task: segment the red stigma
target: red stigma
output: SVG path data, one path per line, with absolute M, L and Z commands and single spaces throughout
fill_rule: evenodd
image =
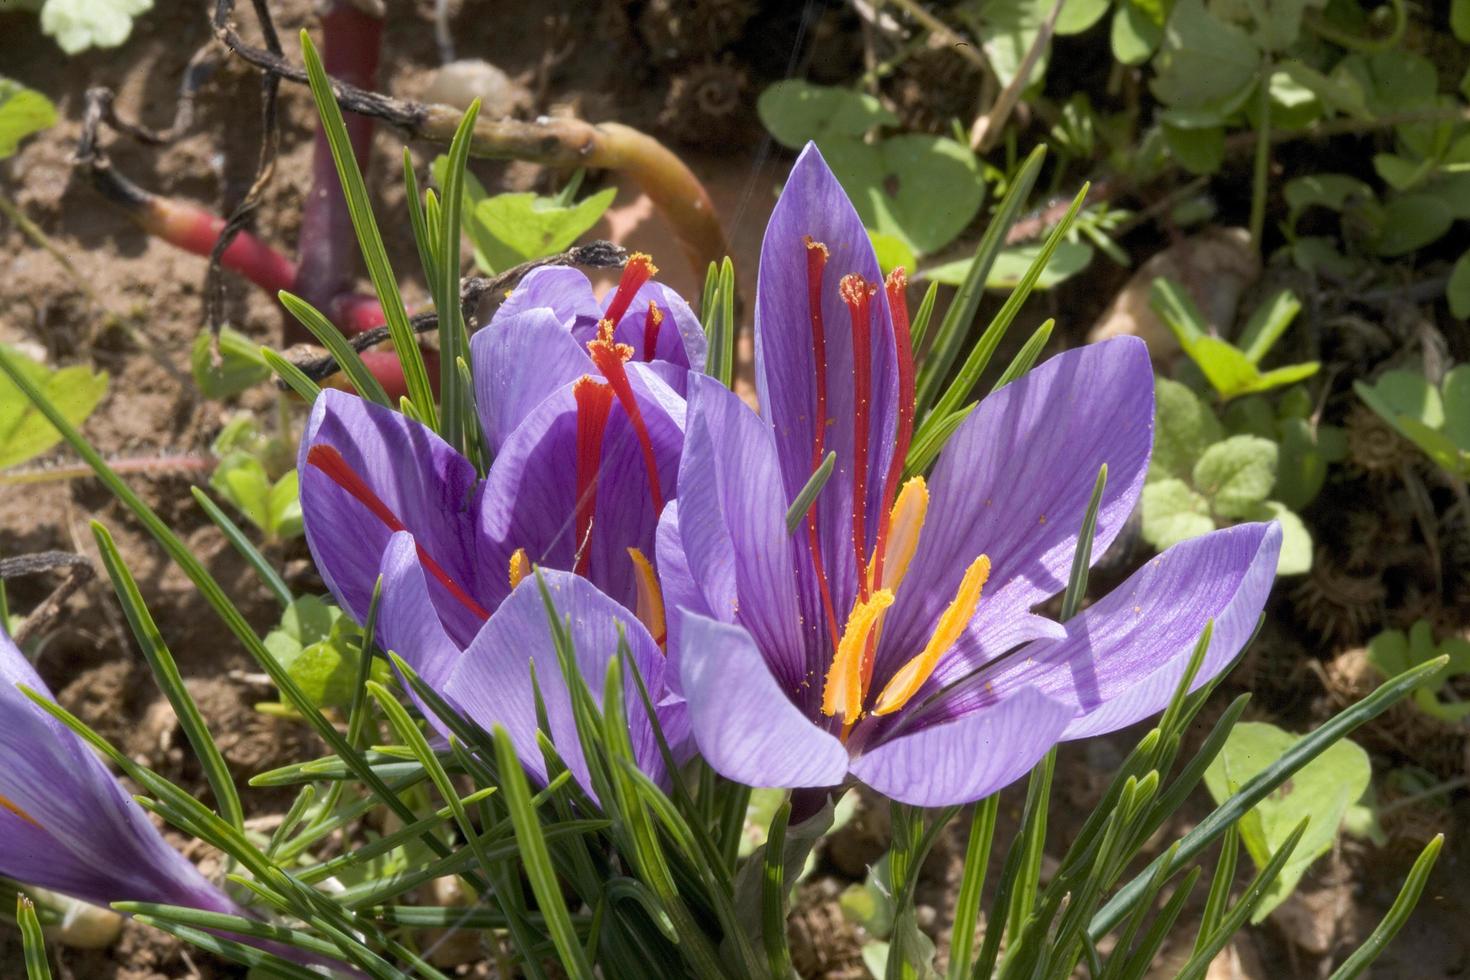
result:
M 905 292 L 908 283 L 905 270 L 901 266 L 895 268 L 884 282 L 893 324 L 898 368 L 898 422 L 896 444 L 885 479 L 882 499 L 885 503 L 875 547 L 873 582 L 881 582 L 891 513 L 889 508 L 894 501 L 912 439 L 915 408 L 915 374 L 910 325 Z
M 647 317 L 644 328 L 643 349 L 643 361 L 648 362 L 655 360 L 655 354 L 661 326 L 664 316 L 655 303 L 650 302 Z
M 826 356 L 825 335 L 822 311 L 822 282 L 829 253 L 826 246 L 806 235 L 805 240 L 809 304 L 814 358 L 816 403 L 813 424 L 814 434 L 810 469 L 814 474 L 823 462 L 825 431 L 827 417 L 826 394 Z M 834 652 L 839 641 L 835 608 L 821 553 L 817 522 L 817 500 L 808 508 L 807 519 L 808 544 L 823 604 L 830 639 Z
M 315 444 L 307 452 L 307 463 L 315 467 L 362 504 L 392 532 L 409 530 L 403 523 L 375 493 L 335 448 L 324 444 Z M 449 591 L 451 595 L 480 619 L 487 620 L 490 614 L 465 592 L 426 551 L 415 537 L 415 542 L 418 556 L 425 569 Z
M 575 511 L 576 551 L 574 572 L 585 577 L 588 573 L 590 558 L 590 534 L 595 512 L 597 484 L 603 439 L 612 403 L 613 392 L 609 387 L 584 375 L 574 384 L 573 391 L 577 407 L 576 462 L 576 496 Z
M 598 338 L 587 345 L 591 358 L 607 381 L 633 425 L 647 470 L 655 515 L 661 513 L 664 503 L 654 450 L 648 430 L 626 372 L 624 362 L 633 352 L 627 345 L 614 344 L 611 340 L 611 320 L 604 320 Z
M 852 535 L 860 598 L 866 600 L 869 594 L 865 555 L 866 505 L 872 365 L 871 322 L 871 300 L 878 290 L 857 274 L 848 274 L 839 281 L 839 295 L 848 306 L 851 316 L 854 386 L 854 466 L 853 470 Z
M 635 253 L 626 262 L 615 294 L 606 311 L 603 318 L 617 324 L 627 312 L 635 295 L 658 271 L 647 254 Z

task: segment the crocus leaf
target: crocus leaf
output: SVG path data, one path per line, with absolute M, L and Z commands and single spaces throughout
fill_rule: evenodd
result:
M 43 32 L 52 37 L 66 54 L 75 54 L 90 47 L 109 48 L 122 44 L 130 35 L 133 19 L 152 8 L 152 0 L 47 0 L 41 10 L 40 19 Z
M 1268 496 L 1275 482 L 1278 450 L 1275 442 L 1252 435 L 1236 435 L 1208 447 L 1195 464 L 1192 476 L 1193 487 L 1209 499 L 1215 512 L 1223 517 L 1238 518 L 1249 513 Z
M 12 80 L 0 76 L 0 160 L 11 156 L 26 137 L 54 125 L 57 118 L 55 107 L 45 96 Z
M 1200 536 L 1216 529 L 1216 524 L 1209 511 L 1209 502 L 1182 480 L 1172 477 L 1145 484 L 1141 496 L 1142 518 L 1142 534 L 1145 540 L 1157 550 L 1161 551 L 1181 541 Z
M 88 417 L 106 393 L 108 377 L 105 372 L 93 372 L 83 365 L 53 370 L 28 358 L 8 345 L 4 350 L 11 358 L 11 362 L 34 384 L 39 387 L 70 424 L 78 425 Z M 8 378 L 0 377 L 0 468 L 13 466 L 31 459 L 53 447 L 62 437 L 16 386 Z
M 1051 289 L 1087 268 L 1096 252 L 1093 247 L 1081 242 L 1061 241 L 1035 284 L 1035 289 Z M 1042 246 L 1038 243 L 1003 248 L 996 256 L 985 282 L 986 289 L 1006 290 L 1015 288 L 1040 253 Z M 929 268 L 920 273 L 922 278 L 957 287 L 963 284 L 969 272 L 973 259 L 965 258 Z
M 831 829 L 834 818 L 834 803 L 829 799 L 819 812 L 803 821 L 788 827 L 782 842 L 783 881 L 794 884 L 800 877 L 816 844 Z M 741 865 L 734 882 L 735 913 L 750 935 L 759 935 L 761 926 L 763 865 L 766 845 L 762 843 Z
M 779 143 L 791 149 L 800 149 L 809 141 L 819 141 L 835 137 L 860 137 L 875 126 L 897 125 L 898 118 L 874 97 L 848 88 L 823 86 L 794 79 L 777 83 L 765 89 L 757 100 L 757 111 L 761 121 Z
M 1258 804 L 1238 824 L 1243 844 L 1257 866 L 1262 868 L 1305 816 L 1311 819 L 1299 844 L 1251 918 L 1257 923 L 1292 892 L 1310 864 L 1331 848 L 1349 808 L 1366 792 L 1372 775 L 1367 753 L 1346 738 L 1334 744 Z M 1245 722 L 1236 725 L 1220 753 L 1205 772 L 1205 783 L 1217 803 L 1226 800 L 1253 776 L 1267 768 L 1301 738 L 1267 723 Z
M 475 237 L 476 248 L 483 250 L 492 268 L 499 271 L 528 260 L 558 253 L 570 246 L 599 220 L 612 202 L 616 192 L 614 188 L 609 188 L 569 206 L 562 205 L 555 200 L 530 193 L 499 194 L 480 201 L 474 206 L 473 220 L 485 233 Z
M 272 371 L 259 351 L 259 345 L 233 329 L 225 326 L 219 336 L 219 356 L 216 362 L 211 334 L 206 331 L 199 333 L 191 350 L 191 368 L 194 379 L 202 394 L 209 398 L 222 399 L 231 397 L 271 377 Z

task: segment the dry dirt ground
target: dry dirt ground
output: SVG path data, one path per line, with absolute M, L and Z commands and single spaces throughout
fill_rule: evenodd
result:
M 57 103 L 63 121 L 30 142 L 0 170 L 0 189 L 39 225 L 75 267 L 76 278 L 8 224 L 0 224 L 0 342 L 24 345 L 55 363 L 89 363 L 111 375 L 109 394 L 84 431 L 110 457 L 138 468 L 128 479 L 188 541 L 260 629 L 271 626 L 275 613 L 269 597 L 194 505 L 187 488 L 208 478 L 202 454 L 225 420 L 240 408 L 269 411 L 271 393 L 254 391 L 230 406 L 202 400 L 186 381 L 189 345 L 202 327 L 204 261 L 150 238 L 72 174 L 70 161 L 85 89 L 97 84 L 116 90 L 120 114 L 160 128 L 171 120 L 183 66 L 210 37 L 203 3 L 159 0 L 123 48 L 64 59 L 28 15 L 0 14 L 0 60 L 5 74 L 41 90 Z M 101 521 L 113 532 L 238 779 L 319 750 L 303 730 L 252 710 L 271 693 L 248 677 L 250 664 L 181 575 L 98 483 L 76 479 L 0 489 L 0 555 L 57 549 L 97 557 L 88 522 Z M 534 111 L 567 111 L 656 129 L 661 97 L 656 69 L 626 70 L 627 43 L 607 30 L 606 14 L 572 3 L 468 4 L 456 20 L 459 53 L 490 59 L 531 92 Z M 202 782 L 128 635 L 107 585 L 93 580 L 44 629 L 40 669 L 66 705 L 134 755 L 203 793 Z M 192 130 L 162 150 L 115 139 L 109 146 L 116 166 L 146 188 L 223 211 L 239 199 L 251 182 L 260 134 L 257 78 L 249 68 L 227 61 L 202 92 Z M 1290 923 L 1268 925 L 1242 941 L 1235 956 L 1243 977 L 1317 976 L 1325 953 L 1363 936 L 1390 900 L 1407 863 L 1403 852 L 1371 853 L 1351 845 L 1310 876 L 1311 896 Z M 855 933 L 836 910 L 834 895 L 882 852 L 886 832 L 875 810 L 833 840 L 816 881 L 803 888 L 793 927 L 797 961 L 807 976 L 860 976 Z M 1464 886 L 1467 854 L 1454 834 L 1425 902 L 1375 976 L 1454 977 L 1470 966 Z M 688 152 L 725 219 L 748 297 L 760 236 L 784 162 L 757 134 L 731 150 Z M 238 974 L 142 927 L 128 926 L 119 945 L 104 951 L 52 950 L 63 977 L 130 979 Z M 308 179 L 313 110 L 302 88 L 282 88 L 281 154 L 256 222 L 257 232 L 282 250 L 292 249 Z M 394 94 L 415 95 L 437 62 L 430 3 L 391 2 L 382 85 Z M 693 295 L 695 280 L 636 191 L 626 187 L 602 232 L 664 257 L 665 277 Z M 1101 772 L 1118 758 L 1118 743 L 1068 749 L 1059 790 L 1069 813 L 1086 813 L 1098 796 Z M 370 185 L 387 229 L 403 228 L 398 134 L 380 129 Z M 279 340 L 280 314 L 272 299 L 235 280 L 226 301 L 230 324 L 265 343 Z M 937 922 L 947 922 L 962 845 L 953 839 L 936 856 L 921 902 Z M 1047 303 L 1070 312 L 1057 335 L 1077 337 L 1116 285 L 1105 272 L 1073 295 Z M 392 232 L 386 236 L 411 306 L 425 299 L 411 240 Z M 531 186 L 541 175 L 524 165 L 474 164 L 487 186 Z M 272 1 L 283 38 L 314 24 L 309 0 Z M 12 609 L 27 613 L 57 582 L 41 575 L 9 583 Z M 304 548 L 298 544 L 276 555 L 301 590 L 314 587 Z M 0 976 L 20 976 L 19 941 L 12 930 L 0 928 Z M 247 805 L 256 815 L 281 811 L 280 796 L 247 790 Z M 790 50 L 790 35 L 766 38 L 778 64 Z M 553 48 L 565 56 L 550 66 L 542 52 Z M 422 168 L 435 148 L 414 148 Z M 1462 827 L 1463 804 L 1449 816 Z

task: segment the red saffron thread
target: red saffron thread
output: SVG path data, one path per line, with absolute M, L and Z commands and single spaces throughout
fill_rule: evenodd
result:
M 595 512 L 598 473 L 600 468 L 603 437 L 611 408 L 613 393 L 610 387 L 584 375 L 574 384 L 573 391 L 577 406 L 576 465 L 577 491 L 575 508 L 576 550 L 574 573 L 586 577 L 590 562 L 590 534 Z
M 885 480 L 882 498 L 884 502 L 875 549 L 872 580 L 874 584 L 882 582 L 887 539 L 890 531 L 891 512 L 912 438 L 915 407 L 915 373 L 909 316 L 906 303 L 907 276 L 903 267 L 897 267 L 886 277 L 885 287 L 893 323 L 898 370 L 898 424 L 895 448 Z
M 626 262 L 616 291 L 603 317 L 616 325 L 627 312 L 636 294 L 658 271 L 647 254 L 635 253 Z
M 401 520 L 375 493 L 334 447 L 317 443 L 308 451 L 307 462 L 321 471 L 330 479 L 361 503 L 390 530 L 395 532 L 408 530 Z M 414 537 L 418 556 L 425 569 L 447 589 L 453 597 L 482 620 L 489 619 L 489 613 L 464 591 Z
M 624 361 L 633 354 L 630 346 L 612 343 L 613 320 L 602 320 L 598 338 L 587 345 L 590 356 L 607 381 L 633 425 L 648 475 L 655 516 L 662 512 L 664 503 L 654 450 L 646 423 L 624 367 Z
M 806 235 L 805 240 L 808 280 L 809 307 L 814 358 L 816 403 L 813 424 L 814 432 L 811 470 L 814 474 L 823 461 L 827 407 L 826 401 L 827 365 L 821 289 L 829 252 L 826 246 Z M 822 557 L 818 532 L 818 502 L 814 499 L 807 513 L 808 545 L 817 579 L 832 648 L 835 654 L 839 641 L 836 611 Z
M 643 360 L 648 363 L 654 360 L 661 327 L 664 316 L 655 303 L 650 302 L 647 317 L 644 328 L 643 349 Z
M 850 274 L 840 279 L 839 294 L 848 306 L 851 316 L 854 386 L 854 458 L 852 517 L 852 540 L 861 601 L 866 601 L 870 592 L 866 572 L 865 538 L 866 526 L 866 499 L 869 446 L 872 347 L 871 342 L 871 300 L 877 289 L 857 274 Z

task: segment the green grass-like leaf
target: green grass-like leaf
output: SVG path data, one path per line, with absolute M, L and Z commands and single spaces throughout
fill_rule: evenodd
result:
M 373 216 L 366 186 L 356 162 L 344 121 L 321 60 L 307 32 L 300 33 L 302 52 L 312 93 L 321 120 L 321 130 L 329 144 L 352 221 L 369 275 L 379 299 L 395 350 L 402 364 L 408 395 L 421 417 L 437 431 L 438 420 L 431 384 L 377 225 Z

